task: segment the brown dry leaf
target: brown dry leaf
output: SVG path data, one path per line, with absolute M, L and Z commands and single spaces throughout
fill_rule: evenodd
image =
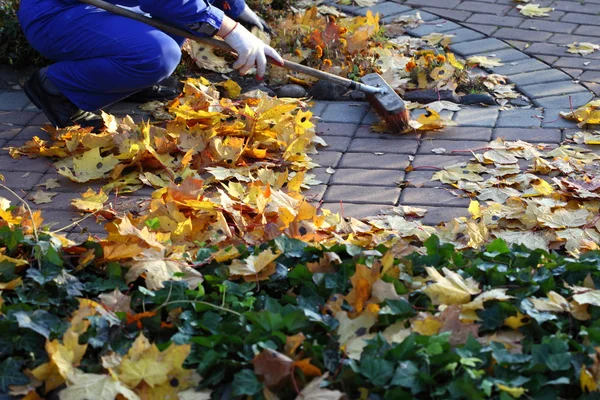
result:
M 269 388 L 275 388 L 286 383 L 293 371 L 294 361 L 290 358 L 276 351 L 269 349 L 263 349 L 252 361 L 255 374 L 261 377 L 265 384 Z
M 328 378 L 329 374 L 327 373 L 319 378 L 313 379 L 301 392 L 296 398 L 296 400 L 341 400 L 344 395 L 341 391 L 327 389 L 321 387 L 322 382 Z
M 47 180 L 40 184 L 36 185 L 37 186 L 41 186 L 45 187 L 46 190 L 48 190 L 61 187 L 61 186 L 57 179 L 53 178 L 48 178 Z
M 33 201 L 36 204 L 42 204 L 51 203 L 53 198 L 54 197 L 59 194 L 55 192 L 47 192 L 40 190 L 39 190 L 29 196 L 29 199 Z

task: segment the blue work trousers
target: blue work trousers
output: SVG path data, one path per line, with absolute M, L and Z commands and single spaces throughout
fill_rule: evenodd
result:
M 54 62 L 48 69 L 48 77 L 65 96 L 81 109 L 88 111 L 96 111 L 157 83 L 170 76 L 181 60 L 181 47 L 185 38 L 172 36 L 143 23 L 70 0 L 22 0 L 19 12 L 19 19 L 23 30 L 32 47 Z M 211 10 L 199 10 L 209 15 L 214 25 L 216 19 L 222 19 L 222 11 L 210 6 Z M 234 13 L 240 13 L 239 4 L 243 8 L 243 0 L 231 2 L 237 6 Z M 135 6 L 136 1 L 129 1 L 128 6 Z M 157 0 L 157 4 L 164 4 L 165 0 Z M 189 0 L 181 0 L 182 3 L 190 4 Z M 193 17 L 185 23 L 192 23 Z

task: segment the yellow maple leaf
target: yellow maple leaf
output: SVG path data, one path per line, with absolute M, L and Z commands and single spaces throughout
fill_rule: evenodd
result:
M 109 375 L 104 375 L 88 373 L 84 373 L 80 371 L 77 371 L 71 375 L 71 380 L 73 384 L 68 385 L 68 387 L 60 391 L 59 395 L 61 400 L 69 400 L 96 399 L 101 400 L 118 398 L 119 395 L 128 400 L 139 400 L 140 398 L 137 394 Z
M 267 249 L 256 255 L 252 255 L 248 257 L 243 261 L 238 260 L 234 260 L 229 267 L 231 275 L 238 276 L 257 275 L 270 264 L 276 260 L 280 256 L 280 252 L 273 253 L 271 249 Z
M 96 179 L 104 178 L 106 174 L 114 169 L 120 162 L 113 154 L 103 157 L 100 153 L 100 149 L 97 147 L 84 152 L 81 156 L 76 156 L 72 158 L 72 170 L 68 168 L 66 163 L 61 162 L 57 163 L 57 172 L 62 175 L 67 177 L 72 180 L 81 183 Z
M 526 5 L 520 5 L 516 7 L 520 10 L 520 13 L 526 16 L 531 17 L 542 17 L 549 16 L 548 13 L 554 10 L 554 8 L 546 7 L 542 7 L 538 4 L 528 4 Z
M 509 394 L 514 398 L 519 398 L 527 392 L 528 390 L 522 387 L 510 387 L 502 384 L 496 383 L 496 385 L 498 389 Z
M 242 88 L 234 81 L 232 80 L 228 80 L 221 84 L 227 91 L 228 96 L 231 98 L 236 99 L 240 96 Z
M 444 267 L 442 270 L 446 276 L 442 276 L 434 267 L 425 267 L 426 271 L 429 275 L 429 279 L 436 282 L 429 285 L 422 291 L 429 296 L 434 305 L 442 305 L 463 304 L 467 303 L 471 300 L 471 296 L 481 292 L 477 283 L 472 278 L 464 279 L 456 273 Z
M 93 212 L 102 210 L 104 203 L 108 200 L 108 196 L 101 188 L 97 193 L 93 190 L 90 187 L 86 192 L 82 194 L 81 198 L 71 200 L 71 204 L 81 211 Z

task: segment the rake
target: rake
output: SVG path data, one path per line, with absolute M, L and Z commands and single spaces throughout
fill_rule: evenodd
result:
M 296 63 L 285 60 L 283 66 L 268 56 L 268 62 L 286 69 L 302 73 L 321 80 L 326 80 L 351 90 L 355 90 L 365 93 L 368 101 L 375 111 L 393 132 L 402 133 L 408 126 L 409 114 L 402 99 L 385 81 L 380 75 L 373 73 L 361 77 L 361 82 L 358 82 Z M 121 16 L 130 18 L 147 24 L 167 33 L 187 38 L 209 46 L 223 50 L 235 54 L 233 48 L 223 41 L 207 37 L 198 37 L 184 30 L 109 3 L 102 0 L 78 0 L 81 2 Z

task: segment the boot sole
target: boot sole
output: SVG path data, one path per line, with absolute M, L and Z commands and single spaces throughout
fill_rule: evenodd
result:
M 57 122 L 57 120 L 53 117 L 51 112 L 45 107 L 39 98 L 31 87 L 31 80 L 27 80 L 25 84 L 24 91 L 26 95 L 35 106 L 39 109 L 43 111 L 45 115 L 53 126 L 60 128 L 64 128 L 64 126 L 60 126 L 61 124 Z

